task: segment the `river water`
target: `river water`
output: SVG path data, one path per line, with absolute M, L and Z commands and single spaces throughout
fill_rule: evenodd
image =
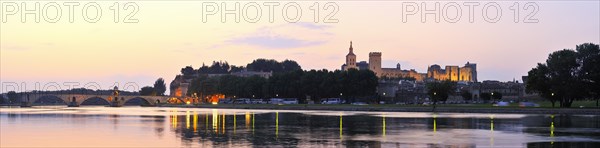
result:
M 600 148 L 600 116 L 592 115 L 497 114 L 437 113 L 372 112 L 330 111 L 247 110 L 235 109 L 203 109 L 140 107 L 122 107 L 118 108 L 102 107 L 81 107 L 71 108 L 46 106 L 30 108 L 0 108 L 0 147 L 422 147 L 587 147 Z

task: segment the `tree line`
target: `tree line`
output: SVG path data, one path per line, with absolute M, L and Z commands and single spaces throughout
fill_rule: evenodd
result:
M 246 65 L 246 67 L 242 66 L 229 65 L 228 62 L 218 61 L 213 61 L 212 65 L 208 66 L 203 63 L 202 66 L 195 70 L 192 66 L 187 66 L 181 69 L 181 74 L 185 76 L 191 76 L 201 74 L 229 74 L 235 72 L 239 72 L 245 69 L 249 71 L 270 72 L 278 73 L 281 72 L 286 72 L 298 70 L 302 70 L 301 69 L 300 65 L 296 62 L 292 60 L 285 60 L 281 62 L 271 59 L 257 59 L 252 62 Z
M 586 43 L 576 46 L 575 50 L 571 49 L 564 49 L 550 53 L 545 63 L 538 63 L 536 67 L 531 69 L 528 73 L 526 85 L 526 90 L 529 92 L 537 93 L 544 98 L 552 102 L 553 108 L 558 101 L 560 107 L 570 107 L 574 100 L 591 99 L 596 99 L 596 107 L 600 98 L 600 50 L 598 44 Z
M 315 101 L 322 98 L 334 98 L 355 99 L 361 97 L 374 97 L 378 81 L 376 76 L 371 70 L 359 70 L 353 69 L 346 71 L 334 70 L 336 71 L 320 70 L 315 70 L 305 71 L 299 69 L 291 71 L 274 73 L 271 77 L 267 78 L 257 76 L 243 77 L 228 75 L 209 77 L 205 75 L 199 77 L 193 80 L 189 86 L 187 94 L 191 95 L 195 94 L 201 97 L 214 94 L 221 94 L 231 98 L 297 98 L 302 102 L 306 102 L 308 97 Z
M 155 82 L 153 86 L 146 86 L 141 88 L 139 92 L 140 95 L 145 96 L 163 96 L 166 91 L 166 85 L 163 78 L 158 78 Z

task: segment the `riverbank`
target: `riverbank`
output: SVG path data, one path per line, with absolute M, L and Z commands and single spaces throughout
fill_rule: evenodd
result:
M 255 109 L 278 110 L 316 110 L 339 111 L 365 111 L 388 112 L 432 112 L 433 108 L 430 106 L 412 106 L 390 105 L 352 105 L 346 104 L 338 105 L 306 104 L 286 105 L 264 104 L 221 104 L 215 105 L 211 104 L 189 105 L 180 105 L 164 104 L 159 107 L 170 107 L 193 108 L 206 108 L 229 109 Z M 569 114 L 592 115 L 600 115 L 600 109 L 594 108 L 533 108 L 505 107 L 497 107 L 491 106 L 487 107 L 475 106 L 460 106 L 444 106 L 436 107 L 435 112 L 454 113 L 499 113 L 522 114 Z

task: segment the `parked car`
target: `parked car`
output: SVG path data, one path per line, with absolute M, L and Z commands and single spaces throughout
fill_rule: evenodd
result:
M 251 104 L 266 104 L 266 102 L 262 99 L 251 99 Z
M 428 106 L 434 104 L 431 102 L 423 102 L 422 105 L 424 106 Z
M 531 102 L 522 102 L 518 105 L 521 107 L 539 107 L 539 104 L 538 104 Z
M 509 106 L 509 102 L 499 101 L 501 102 L 499 102 L 493 105 L 496 106 Z
M 251 100 L 248 98 L 239 98 L 237 99 L 236 99 L 234 103 L 237 104 L 251 104 Z
M 298 104 L 298 99 L 296 98 L 286 98 L 280 103 L 283 104 Z
M 322 100 L 321 104 L 341 104 L 343 103 L 342 99 L 338 98 L 325 98 L 327 99 Z
M 281 98 L 272 98 L 269 100 L 269 104 L 282 104 L 283 103 L 283 99 Z
M 218 104 L 231 104 L 233 99 L 229 98 L 222 98 L 224 99 L 219 99 Z

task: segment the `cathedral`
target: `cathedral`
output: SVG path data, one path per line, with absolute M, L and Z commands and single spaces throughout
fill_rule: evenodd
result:
M 369 58 L 368 63 L 364 61 L 356 62 L 356 56 L 353 52 L 352 42 L 350 42 L 349 52 L 346 56 L 346 63 L 342 65 L 341 69 L 344 70 L 352 69 L 352 68 L 361 70 L 368 69 L 372 71 L 380 78 L 413 78 L 417 81 L 438 80 L 449 80 L 457 82 L 477 82 L 477 77 L 476 64 L 467 62 L 463 67 L 455 66 L 447 66 L 443 70 L 440 65 L 435 64 L 428 67 L 427 73 L 419 73 L 413 69 L 409 70 L 402 70 L 400 64 L 398 63 L 395 68 L 382 68 L 382 52 L 369 52 Z

